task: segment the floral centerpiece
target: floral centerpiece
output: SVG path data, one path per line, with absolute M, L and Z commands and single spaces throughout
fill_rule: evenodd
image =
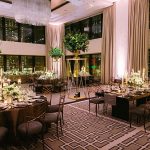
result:
M 55 47 L 56 48 L 52 48 L 49 52 L 49 55 L 53 58 L 57 60 L 63 56 L 64 55 L 63 51 L 59 48 Z
M 53 72 L 45 72 L 45 74 L 39 75 L 41 76 L 37 79 L 43 80 L 54 79 L 55 77 L 55 73 Z
M 88 48 L 89 41 L 88 39 L 88 35 L 84 33 L 68 33 L 65 37 L 64 42 L 65 48 L 71 52 L 74 52 L 75 53 L 79 50 L 81 50 L 85 52 Z
M 6 85 L 2 88 L 2 92 L 4 99 L 5 99 L 9 101 L 9 103 L 11 103 L 13 99 L 17 98 L 17 99 L 21 97 L 22 95 L 22 91 L 21 93 L 20 87 L 18 87 L 15 83 L 10 85 Z M 11 101 L 10 99 L 11 97 Z
M 128 80 L 128 85 L 136 87 L 142 87 L 142 86 L 144 83 L 142 77 L 140 76 L 140 72 L 132 72 Z
M 85 76 L 89 76 L 90 75 L 89 72 L 87 72 L 85 67 L 83 65 L 80 72 L 79 71 L 79 76 L 82 76 L 80 77 Z

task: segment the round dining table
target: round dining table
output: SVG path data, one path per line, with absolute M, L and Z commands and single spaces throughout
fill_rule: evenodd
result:
M 47 98 L 43 96 L 36 96 L 31 98 L 27 101 L 21 102 L 15 102 L 11 104 L 5 104 L 2 108 L 0 104 L 0 126 L 4 126 L 8 128 L 11 134 L 11 137 L 13 134 L 13 137 L 17 135 L 17 126 L 21 123 L 26 121 L 26 116 L 31 116 L 29 117 L 34 118 L 40 115 L 41 111 L 44 110 L 46 111 L 47 104 Z

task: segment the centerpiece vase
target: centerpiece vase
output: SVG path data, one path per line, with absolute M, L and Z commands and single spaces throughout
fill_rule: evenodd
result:
M 54 59 L 57 63 L 59 59 L 59 57 L 54 57 Z
M 13 100 L 14 99 L 10 96 L 7 96 L 6 102 L 9 104 L 11 104 Z

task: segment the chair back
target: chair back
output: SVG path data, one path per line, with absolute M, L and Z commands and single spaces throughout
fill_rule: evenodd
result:
M 65 95 L 60 95 L 59 104 L 58 117 L 62 116 L 61 115 L 61 111 L 63 110 L 65 99 Z
M 105 104 L 116 105 L 116 94 L 105 93 L 104 96 L 104 102 Z
M 88 89 L 87 94 L 90 101 L 91 95 L 91 91 L 89 90 Z
M 94 90 L 88 90 L 87 92 L 88 98 L 89 100 L 94 97 L 95 97 L 95 95 L 93 91 Z
M 42 102 L 39 103 L 41 104 L 35 104 L 37 105 L 33 106 L 34 117 L 38 117 L 39 116 L 45 112 L 46 112 L 47 108 L 48 105 L 46 100 Z
M 50 106 L 52 103 L 52 92 L 49 92 L 49 102 L 48 102 Z

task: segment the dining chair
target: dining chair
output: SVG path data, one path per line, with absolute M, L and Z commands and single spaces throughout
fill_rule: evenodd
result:
M 44 121 L 43 121 L 45 116 L 45 112 L 47 108 L 47 106 L 45 102 L 41 103 L 43 104 L 34 104 L 36 105 L 32 108 L 33 107 L 21 109 L 20 114 L 21 112 L 22 117 L 24 117 L 22 123 L 19 123 L 18 128 L 17 126 L 17 130 L 19 137 L 21 137 L 26 143 L 25 147 L 28 149 L 31 141 L 32 141 L 33 138 L 36 139 L 38 135 L 39 135 L 42 141 L 42 146 L 43 150 L 44 150 L 45 146 L 44 145 L 44 132 L 45 126 Z
M 104 99 L 103 96 L 98 97 L 96 96 L 92 97 L 92 93 L 94 92 L 89 90 L 88 92 L 89 104 L 89 111 L 90 113 L 90 108 L 91 104 L 95 104 L 95 109 L 96 115 L 97 117 L 97 113 L 99 106 L 99 104 L 103 104 L 104 103 Z
M 108 113 L 108 107 L 109 105 L 113 106 L 116 105 L 116 94 L 106 93 L 104 93 L 104 102 L 103 113 L 106 114 Z
M 2 126 L 0 126 L 0 148 L 3 147 L 5 148 L 3 149 L 7 149 L 7 143 L 6 142 L 8 133 L 8 129 L 6 127 Z
M 130 108 L 129 117 L 130 127 L 131 127 L 133 120 L 136 119 L 136 123 L 139 124 L 142 122 L 144 127 L 145 133 L 146 131 L 146 127 L 147 129 L 146 124 L 146 123 L 150 121 L 150 104 L 148 101 L 148 103 L 140 105 L 131 109 Z
M 47 112 L 45 115 L 45 117 L 44 121 L 47 125 L 47 128 L 49 125 L 50 127 L 53 122 L 56 126 L 57 130 L 57 136 L 59 139 L 59 126 L 61 130 L 62 135 L 63 133 L 62 128 L 62 124 L 63 118 L 62 120 L 63 115 L 62 110 L 64 106 L 65 95 L 61 96 L 60 95 L 59 104 L 56 106 L 58 106 L 58 110 L 55 112 L 49 112 L 51 113 Z
M 60 111 L 62 115 L 62 120 L 64 124 L 64 110 L 63 112 L 65 98 L 65 93 L 61 94 L 60 96 L 60 100 L 63 100 L 63 105 L 59 106 L 59 104 L 52 105 L 52 93 L 50 93 L 49 102 L 47 109 L 47 113 L 52 113 L 59 112 L 59 109 L 61 110 Z M 60 107 L 60 108 L 59 108 L 59 107 Z

